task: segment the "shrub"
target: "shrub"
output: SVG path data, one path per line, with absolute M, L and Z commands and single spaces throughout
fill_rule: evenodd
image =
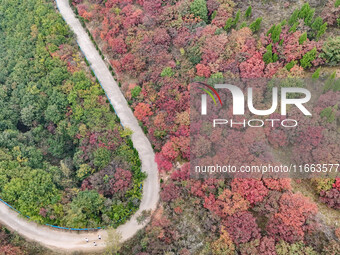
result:
M 211 16 L 211 20 L 212 20 L 216 17 L 217 13 L 216 9 L 212 14 Z
M 137 86 L 133 88 L 131 92 L 131 97 L 134 98 L 138 97 L 142 89 L 140 88 L 142 87 Z
M 233 241 L 237 244 L 245 243 L 250 241 L 253 240 L 260 238 L 260 234 L 259 229 L 256 223 L 256 219 L 254 218 L 250 212 L 246 211 L 242 212 L 240 212 L 236 213 L 231 216 L 227 217 L 227 218 L 223 223 L 223 224 L 226 228 L 227 231 L 230 235 Z
M 306 69 L 306 68 L 310 68 L 312 65 L 311 61 L 315 60 L 317 52 L 316 47 L 314 47 L 311 51 L 307 52 L 300 61 L 302 67 Z
M 180 196 L 180 188 L 175 185 L 175 184 L 171 182 L 172 183 L 166 184 L 162 184 L 162 190 L 160 194 L 162 200 L 166 202 L 168 202 L 174 200 Z
M 336 115 L 337 105 L 333 107 L 330 106 L 324 109 L 320 112 L 320 116 L 321 118 L 325 118 L 327 122 L 331 123 L 336 119 Z
M 197 45 L 194 46 L 187 49 L 187 55 L 189 60 L 193 65 L 197 65 L 199 62 L 200 64 L 202 53 L 199 46 Z
M 321 57 L 325 58 L 328 64 L 331 65 L 338 65 L 336 64 L 340 63 L 340 46 L 339 48 L 340 42 L 340 36 L 335 37 L 331 38 L 330 38 L 324 43 L 323 48 L 322 47 L 323 53 L 322 52 Z
M 191 3 L 190 8 L 190 12 L 196 17 L 198 17 L 202 19 L 203 21 L 208 22 L 208 13 L 207 4 L 205 0 L 195 0 Z
M 336 0 L 335 2 L 335 6 L 336 8 L 340 6 L 340 0 Z
M 239 194 L 235 192 L 230 191 L 229 189 L 225 189 L 218 197 L 216 200 L 215 197 L 212 193 L 209 197 L 205 197 L 204 203 L 204 207 L 208 209 L 217 215 L 222 218 L 233 215 L 234 213 L 247 210 L 249 206 L 249 203 Z
M 262 181 L 255 179 L 234 179 L 232 182 L 231 187 L 232 185 L 232 191 L 241 194 L 244 198 L 248 200 L 250 204 L 254 204 L 263 200 L 265 196 L 267 196 L 268 193 L 268 189 L 264 186 Z
M 281 241 L 275 246 L 277 255 L 296 254 L 302 254 L 315 255 L 319 254 L 317 252 L 312 249 L 314 248 L 305 245 L 302 241 L 292 244 L 290 244 L 284 241 Z
M 340 89 L 340 79 L 335 79 L 336 75 L 336 74 L 335 70 L 327 79 L 324 86 L 323 91 L 324 92 L 326 92 L 330 90 L 337 91 L 339 91 Z
M 320 200 L 328 206 L 335 209 L 340 209 L 340 191 L 336 189 L 332 188 L 334 189 L 332 189 L 328 191 L 321 191 L 320 194 Z
M 287 66 L 285 66 L 288 71 L 290 71 L 297 63 L 297 61 L 293 60 L 287 64 L 285 65 Z
M 316 215 L 317 211 L 317 206 L 312 202 L 301 194 L 294 194 L 284 193 L 281 197 L 279 202 L 280 206 L 279 212 L 275 214 L 270 219 L 266 228 L 269 235 L 273 237 L 277 240 L 284 240 L 288 242 L 294 242 L 302 240 L 304 236 L 304 232 L 309 229 L 308 222 Z
M 196 67 L 197 71 L 197 75 L 202 77 L 206 77 L 206 78 L 210 77 L 211 73 L 210 69 L 209 67 L 202 64 L 197 64 Z
M 168 77 L 172 77 L 174 74 L 174 72 L 171 67 L 166 67 L 162 70 L 161 75 L 161 77 L 166 77 L 164 76 Z
M 317 192 L 320 193 L 322 191 L 327 191 L 331 189 L 332 189 L 332 185 L 334 184 L 334 179 L 332 178 L 317 178 L 313 179 L 313 185 L 314 185 Z

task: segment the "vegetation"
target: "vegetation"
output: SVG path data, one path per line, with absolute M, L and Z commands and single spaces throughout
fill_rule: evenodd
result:
M 275 52 L 273 55 L 272 48 L 272 44 L 269 44 L 266 48 L 267 51 L 266 52 L 263 56 L 263 61 L 267 64 L 275 62 L 278 60 L 278 56 Z
M 6 228 L 1 225 L 0 226 L 0 254 L 5 255 L 10 255 L 41 254 L 55 254 L 50 251 L 48 251 L 44 249 L 36 244 L 35 243 L 27 242 L 16 234 L 12 233 Z
M 3 1 L 0 7 L 1 19 L 0 28 L 2 32 L 0 36 L 1 51 L 0 70 L 1 116 L 0 127 L 0 197 L 36 222 L 71 227 L 96 227 L 108 225 L 116 226 L 122 222 L 138 208 L 141 195 L 140 187 L 144 177 L 140 170 L 138 154 L 132 146 L 128 132 L 122 128 L 117 117 L 111 110 L 103 91 L 90 75 L 78 51 L 72 35 L 62 18 L 56 13 L 53 6 L 43 0 L 37 1 L 25 1 Z M 105 193 L 106 188 L 113 189 L 115 193 Z
M 262 18 L 257 16 L 255 6 L 263 2 L 252 3 L 252 13 L 248 19 L 237 10 L 234 2 L 227 0 L 188 1 L 136 0 L 109 1 L 87 0 L 73 0 L 72 4 L 120 79 L 119 83 L 135 115 L 154 148 L 160 176 L 161 196 L 160 205 L 150 218 L 150 224 L 120 248 L 119 235 L 109 230 L 111 242 L 106 253 L 135 254 L 242 254 L 339 254 L 339 230 L 335 226 L 338 220 L 335 216 L 331 225 L 322 221 L 325 205 L 319 212 L 315 202 L 292 189 L 291 179 L 259 178 L 215 178 L 199 179 L 191 178 L 189 160 L 200 155 L 207 162 L 213 161 L 207 147 L 221 148 L 221 154 L 214 155 L 214 159 L 253 165 L 263 162 L 277 164 L 282 154 L 285 161 L 300 164 L 334 161 L 339 158 L 338 108 L 339 82 L 335 73 L 322 85 L 318 86 L 312 104 L 307 107 L 313 112 L 312 118 L 301 116 L 290 108 L 290 116 L 304 125 L 289 129 L 279 127 L 259 129 L 241 128 L 227 130 L 225 139 L 220 138 L 223 131 L 213 130 L 207 125 L 190 125 L 190 117 L 197 115 L 194 109 L 189 107 L 191 89 L 195 88 L 193 81 L 201 81 L 211 85 L 222 83 L 231 78 L 280 78 L 279 83 L 258 82 L 255 87 L 262 92 L 273 87 L 305 87 L 300 77 L 313 77 L 318 85 L 321 66 L 327 63 L 336 65 L 336 46 L 324 37 L 335 28 L 338 11 L 334 9 L 335 0 L 330 0 L 319 12 L 323 21 L 314 17 L 314 10 L 307 4 L 296 10 L 287 21 L 283 20 L 270 28 L 266 16 L 259 34 Z M 72 48 L 72 37 L 68 34 L 59 37 L 68 41 L 54 47 L 48 40 L 58 38 L 52 33 L 43 32 L 42 52 L 48 51 L 45 62 L 39 58 L 34 64 L 21 66 L 32 59 L 31 51 L 18 51 L 20 45 L 13 43 L 11 52 L 6 51 L 0 59 L 11 59 L 14 52 L 22 54 L 21 61 L 14 60 L 0 66 L 14 70 L 14 75 L 1 74 L 6 89 L 1 90 L 3 97 L 17 103 L 5 104 L 2 111 L 10 111 L 2 120 L 1 125 L 16 126 L 20 118 L 20 131 L 5 133 L 0 143 L 6 144 L 0 154 L 6 173 L 0 172 L 0 187 L 8 186 L 8 174 L 27 171 L 23 178 L 18 178 L 12 188 L 7 190 L 7 196 L 14 197 L 27 186 L 27 195 L 36 203 L 41 202 L 48 205 L 32 215 L 66 223 L 75 226 L 96 226 L 100 223 L 111 225 L 132 213 L 139 202 L 142 176 L 139 172 L 138 158 L 128 138 L 130 133 L 119 126 L 101 91 L 84 69 L 81 59 L 76 62 L 77 50 L 64 57 L 66 49 Z M 334 212 L 339 209 L 340 179 L 336 178 L 303 180 L 314 190 L 317 198 Z M 47 81 L 55 77 L 64 77 L 50 86 L 65 93 L 66 100 L 52 101 L 56 96 L 39 84 L 35 90 L 36 71 Z M 61 59 L 67 70 L 59 75 L 49 75 L 54 66 L 45 71 L 46 66 L 53 57 Z M 42 167 L 37 167 L 40 157 L 25 153 L 24 146 L 11 143 L 28 141 L 42 151 Z M 10 78 L 35 79 L 19 97 L 7 96 L 9 91 L 15 95 L 22 82 L 6 81 Z M 270 107 L 267 93 L 263 96 L 259 93 L 255 102 L 262 107 Z M 41 97 L 50 99 L 41 111 L 32 116 Z M 216 113 L 228 114 L 230 108 L 213 107 Z M 24 37 L 32 39 L 32 24 L 19 24 L 30 27 Z M 317 37 L 318 32 L 325 23 L 331 29 Z M 33 92 L 36 97 L 30 104 L 21 106 Z M 149 212 L 137 216 L 140 223 L 149 218 Z M 94 115 L 101 111 L 100 104 L 105 112 L 96 117 L 86 115 L 97 109 Z M 48 184 L 35 189 L 40 179 Z M 31 71 L 29 76 L 20 73 L 26 68 Z M 280 119 L 281 115 L 274 113 L 269 118 Z M 35 26 L 56 21 L 55 17 Z M 29 200 L 24 207 L 36 208 Z M 18 119 L 13 122 L 4 121 L 9 117 Z M 32 45 L 20 37 L 20 42 Z M 40 130 L 31 131 L 41 124 Z M 49 139 L 38 136 L 47 134 Z M 63 141 L 61 134 L 68 134 Z M 323 76 L 329 69 L 323 68 Z M 289 148 L 288 154 L 281 148 Z
M 313 73 L 312 78 L 314 79 L 318 79 L 320 75 L 320 73 L 321 67 L 320 67 Z
M 299 44 L 302 45 L 307 39 L 307 33 L 306 32 L 302 34 L 299 39 Z
M 252 23 L 251 23 L 249 27 L 253 33 L 254 33 L 259 30 L 261 25 L 262 19 L 263 18 L 258 18 Z
M 246 11 L 245 13 L 245 17 L 248 18 L 251 16 L 252 12 L 252 8 L 253 7 L 249 6 Z
M 156 159 L 161 177 L 161 207 L 154 213 L 149 225 L 121 248 L 121 254 L 162 254 L 169 251 L 176 254 L 283 254 L 301 249 L 304 253 L 325 254 L 336 247 L 326 240 L 317 245 L 311 238 L 322 236 L 314 221 L 317 211 L 316 204 L 300 194 L 291 194 L 290 179 L 209 179 L 201 180 L 191 179 L 189 169 L 189 155 L 203 155 L 210 143 L 223 148 L 223 153 L 231 160 L 255 165 L 261 156 L 270 162 L 271 151 L 288 145 L 292 153 L 288 159 L 295 162 L 324 161 L 326 156 L 321 150 L 330 147 L 335 148 L 338 140 L 333 122 L 327 122 L 328 111 L 320 115 L 322 110 L 329 107 L 335 112 L 336 98 L 333 81 L 318 100 L 321 108 L 313 108 L 317 122 L 308 122 L 311 128 L 307 130 L 299 129 L 293 130 L 269 129 L 259 135 L 248 129 L 228 132 L 227 143 L 220 143 L 217 135 L 204 126 L 204 135 L 197 134 L 200 146 L 190 146 L 189 131 L 195 132 L 195 126 L 190 126 L 189 102 L 190 88 L 195 86 L 192 81 L 203 81 L 210 85 L 222 83 L 229 78 L 295 77 L 285 80 L 280 86 L 292 87 L 305 85 L 294 78 L 302 75 L 310 77 L 313 71 L 325 63 L 322 53 L 324 34 L 317 38 L 317 32 L 327 20 L 314 19 L 314 10 L 307 5 L 295 11 L 290 19 L 278 23 L 269 29 L 263 25 L 263 33 L 259 33 L 262 18 L 257 16 L 254 5 L 248 18 L 241 14 L 232 1 L 150 1 L 108 1 L 104 4 L 94 0 L 84 2 L 72 1 L 82 17 L 81 9 L 90 14 L 88 26 L 115 70 L 121 76 L 122 89 L 131 100 L 131 106 L 136 117 L 145 128 L 156 152 Z M 122 38 L 127 52 L 112 52 L 112 41 L 116 38 Z M 336 192 L 323 195 L 325 203 L 334 207 L 335 199 L 330 199 Z M 132 98 L 136 85 L 142 89 L 138 96 Z M 326 125 L 333 125 L 325 138 L 324 134 Z M 199 3 L 203 6 L 194 12 L 192 6 Z M 269 85 L 258 82 L 259 89 L 264 89 Z M 262 104 L 266 104 L 266 98 L 258 98 Z M 328 153 L 336 158 L 336 150 Z M 205 13 L 209 22 L 202 22 Z M 336 180 L 331 180 L 328 186 L 332 187 Z M 113 13 L 114 8 L 122 11 Z M 332 232 L 333 226 L 327 226 Z
M 208 13 L 206 0 L 195 0 L 191 3 L 190 8 L 191 13 L 203 20 L 203 21 L 208 22 Z
M 312 61 L 315 60 L 317 52 L 316 48 L 313 48 L 312 50 L 306 53 L 300 61 L 302 67 L 304 68 L 308 68 L 312 66 Z
M 322 57 L 324 57 L 329 65 L 338 65 L 336 64 L 340 63 L 340 50 L 338 46 L 340 42 L 340 36 L 336 36 L 338 37 L 330 37 L 324 44 L 322 50 L 323 50 L 322 55 Z

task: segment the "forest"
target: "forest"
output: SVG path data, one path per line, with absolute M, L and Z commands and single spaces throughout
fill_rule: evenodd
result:
M 131 132 L 121 126 L 102 89 L 91 72 L 79 50 L 73 35 L 62 18 L 56 11 L 53 4 L 44 0 L 27 0 L 23 1 L 0 1 L 0 95 L 0 198 L 34 221 L 43 224 L 49 224 L 71 228 L 94 228 L 110 226 L 116 227 L 127 220 L 138 208 L 140 201 L 144 176 L 140 169 L 141 165 L 137 151 L 133 147 L 130 138 Z
M 339 74 L 340 53 L 339 49 L 340 3 L 334 0 L 298 3 L 293 1 L 259 1 L 203 0 L 106 0 L 72 0 L 74 9 L 111 65 L 131 106 L 153 145 L 161 177 L 161 204 L 153 215 L 150 225 L 122 247 L 121 254 L 320 254 L 338 254 L 340 250 L 339 218 L 340 200 L 339 178 L 279 179 L 268 178 L 248 179 L 190 179 L 189 163 L 191 155 L 206 155 L 206 142 L 219 143 L 220 134 L 206 127 L 204 136 L 197 138 L 197 146 L 190 147 L 190 90 L 196 81 L 203 81 L 210 85 L 222 83 L 229 79 L 277 78 L 283 80 L 282 86 L 290 86 L 298 78 L 321 79 L 325 81 L 313 107 L 314 119 L 298 119 L 310 128 L 298 128 L 287 131 L 281 128 L 266 129 L 260 134 L 251 129 L 234 130 L 228 133 L 228 141 L 220 157 L 228 155 L 227 160 L 255 163 L 262 159 L 281 161 L 277 154 L 283 154 L 286 161 L 303 163 L 316 162 L 339 163 L 340 154 L 339 141 Z M 258 91 L 264 91 L 267 85 L 259 82 Z M 239 149 L 236 144 L 241 139 L 243 146 Z M 269 156 L 267 151 L 279 152 Z M 254 137 L 262 137 L 258 142 Z M 262 97 L 256 101 L 261 104 Z M 278 117 L 275 112 L 272 117 Z

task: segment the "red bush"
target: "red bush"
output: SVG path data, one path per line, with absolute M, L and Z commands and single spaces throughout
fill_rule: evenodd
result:
M 237 212 L 247 210 L 249 206 L 249 203 L 245 200 L 238 193 L 232 192 L 228 189 L 225 189 L 218 197 L 216 201 L 215 198 L 213 194 L 209 194 L 211 195 L 209 197 L 205 197 L 204 202 L 204 207 L 210 210 L 217 215 L 222 218 L 232 215 Z
M 158 168 L 160 172 L 164 171 L 168 171 L 171 170 L 172 166 L 172 165 L 171 161 L 170 161 L 164 157 L 162 153 L 156 153 L 155 156 L 155 161 L 158 165 Z
M 197 71 L 197 75 L 200 76 L 206 77 L 206 78 L 210 77 L 211 73 L 210 69 L 209 67 L 202 64 L 197 64 L 196 67 Z
M 141 121 L 145 121 L 147 117 L 152 115 L 153 113 L 150 106 L 148 104 L 144 103 L 139 103 L 135 108 L 134 114 L 137 118 L 137 119 Z
M 256 219 L 254 218 L 250 212 L 246 211 L 244 212 L 240 212 L 236 213 L 231 216 L 227 217 L 227 219 L 223 221 L 223 224 L 230 235 L 234 243 L 238 245 L 242 243 L 244 243 L 260 238 L 260 230 L 257 225 L 256 223 Z
M 282 239 L 290 243 L 298 241 L 303 239 L 304 235 L 304 231 L 308 230 L 311 227 L 307 224 L 307 220 L 310 220 L 317 212 L 317 206 L 307 198 L 300 194 L 292 194 L 286 193 L 281 196 L 280 203 L 280 207 L 279 212 L 274 215 L 269 221 L 267 228 L 268 233 L 273 236 L 277 241 Z
M 162 190 L 160 194 L 161 198 L 164 202 L 169 202 L 179 197 L 180 195 L 180 188 L 175 185 L 175 184 L 171 182 L 172 183 L 166 184 L 162 184 Z
M 264 72 L 265 64 L 262 57 L 262 54 L 258 52 L 254 53 L 249 59 L 245 61 L 240 64 L 240 76 L 243 78 L 255 78 L 264 77 Z
M 340 192 L 338 189 L 334 189 L 334 188 L 328 191 L 321 191 L 320 194 L 320 200 L 324 203 L 328 205 L 330 207 L 336 209 L 340 209 Z
M 268 193 L 268 189 L 264 186 L 262 181 L 261 180 L 253 179 L 234 179 L 232 182 L 231 187 L 232 185 L 232 191 L 240 194 L 245 198 L 252 204 L 262 201 L 264 198 Z

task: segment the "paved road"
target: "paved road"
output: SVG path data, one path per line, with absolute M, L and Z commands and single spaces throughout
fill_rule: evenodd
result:
M 59 10 L 65 20 L 77 36 L 77 41 L 80 47 L 105 91 L 124 127 L 128 127 L 133 131 L 132 138 L 133 145 L 139 153 L 140 158 L 142 162 L 142 171 L 146 172 L 148 176 L 144 183 L 143 192 L 143 197 L 138 211 L 132 216 L 130 220 L 123 225 L 119 226 L 117 230 L 121 233 L 123 242 L 135 235 L 137 231 L 145 226 L 147 222 L 142 225 L 138 224 L 136 218 L 143 210 L 155 210 L 159 199 L 159 188 L 158 171 L 157 166 L 154 160 L 154 153 L 151 144 L 143 132 L 138 123 L 113 77 L 85 31 L 71 9 L 67 0 L 56 0 Z M 93 232 L 80 234 L 73 232 L 59 231 L 43 226 L 38 225 L 21 217 L 15 212 L 0 202 L 0 221 L 9 228 L 16 231 L 25 238 L 35 241 L 47 247 L 65 251 L 86 250 L 99 250 L 104 248 L 107 235 L 106 231 Z M 96 240 L 99 233 L 103 237 L 103 241 Z M 85 241 L 85 237 L 89 238 L 91 242 L 87 244 Z M 93 247 L 93 241 L 97 241 L 98 247 Z

